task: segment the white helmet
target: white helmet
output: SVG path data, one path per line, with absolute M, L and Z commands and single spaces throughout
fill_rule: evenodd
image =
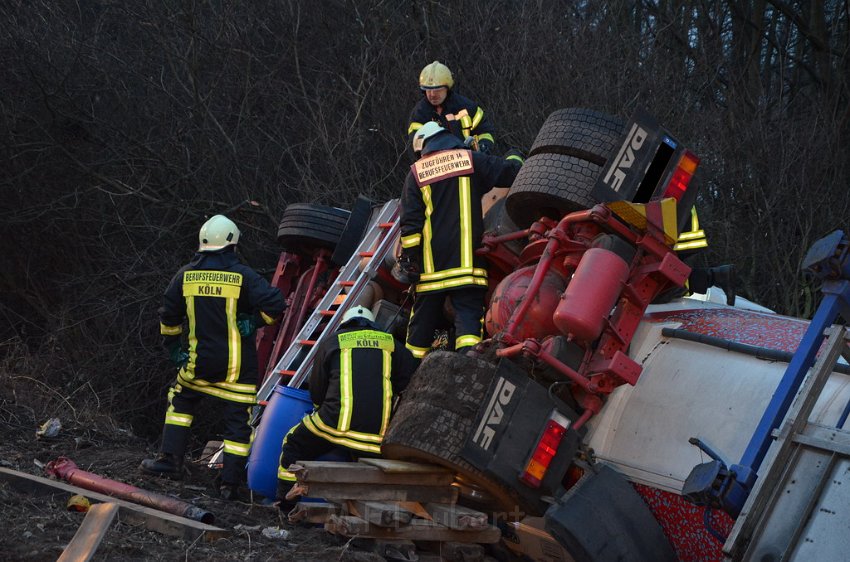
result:
M 215 215 L 205 222 L 199 232 L 199 252 L 216 251 L 228 246 L 237 244 L 240 236 L 240 232 L 235 223 L 223 215 Z
M 343 315 L 341 325 L 358 318 L 363 318 L 373 323 L 375 322 L 375 318 L 371 310 L 361 305 L 357 305 L 346 311 Z
M 413 144 L 413 150 L 417 152 L 421 152 L 426 141 L 430 138 L 441 132 L 446 131 L 440 124 L 434 121 L 430 121 L 422 126 L 414 133 Z

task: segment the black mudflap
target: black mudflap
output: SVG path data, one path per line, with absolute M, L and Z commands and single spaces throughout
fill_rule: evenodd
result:
M 533 488 L 521 481 L 520 476 L 542 434 L 551 413 L 556 410 L 573 422 L 579 417 L 566 404 L 548 393 L 546 388 L 531 379 L 509 360 L 502 359 L 498 365 L 496 373 L 460 454 L 462 458 L 478 469 L 515 491 L 522 498 L 533 515 L 539 515 L 545 512 L 550 502 L 564 491 L 561 482 L 576 452 L 581 436 L 570 427 L 566 432 L 539 487 Z
M 576 562 L 675 562 L 677 557 L 647 505 L 625 478 L 609 466 L 600 464 L 597 473 L 586 475 L 545 513 L 545 528 L 572 556 Z

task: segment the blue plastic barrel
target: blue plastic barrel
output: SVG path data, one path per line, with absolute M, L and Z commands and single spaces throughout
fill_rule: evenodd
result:
M 263 413 L 261 422 L 257 430 L 252 444 L 247 466 L 247 481 L 250 489 L 268 498 L 275 498 L 278 469 L 283 439 L 290 429 L 300 422 L 304 415 L 313 409 L 309 391 L 281 385 L 277 385 Z

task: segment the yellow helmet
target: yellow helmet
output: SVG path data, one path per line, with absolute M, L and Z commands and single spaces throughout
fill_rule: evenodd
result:
M 447 66 L 438 61 L 434 61 L 423 68 L 420 74 L 419 79 L 420 89 L 424 90 L 444 87 L 451 89 L 454 83 L 451 71 Z

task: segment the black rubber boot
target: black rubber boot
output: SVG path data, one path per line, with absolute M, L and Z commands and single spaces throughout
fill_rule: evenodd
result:
M 292 488 L 295 483 L 279 479 L 277 483 L 276 494 L 276 501 L 281 512 L 288 513 L 294 508 L 297 502 L 296 500 L 287 500 L 286 495 Z
M 724 265 L 720 266 L 709 268 L 710 285 L 720 287 L 726 295 L 726 303 L 730 306 L 734 306 L 736 298 L 735 275 L 734 265 Z
M 169 453 L 162 453 L 155 459 L 145 459 L 141 462 L 140 469 L 142 472 L 153 475 L 166 477 L 172 479 L 181 479 L 183 475 L 183 465 L 182 458 L 178 460 L 176 456 Z
M 240 499 L 239 494 L 239 484 L 222 484 L 219 488 L 219 496 L 222 500 L 229 501 L 237 501 Z

